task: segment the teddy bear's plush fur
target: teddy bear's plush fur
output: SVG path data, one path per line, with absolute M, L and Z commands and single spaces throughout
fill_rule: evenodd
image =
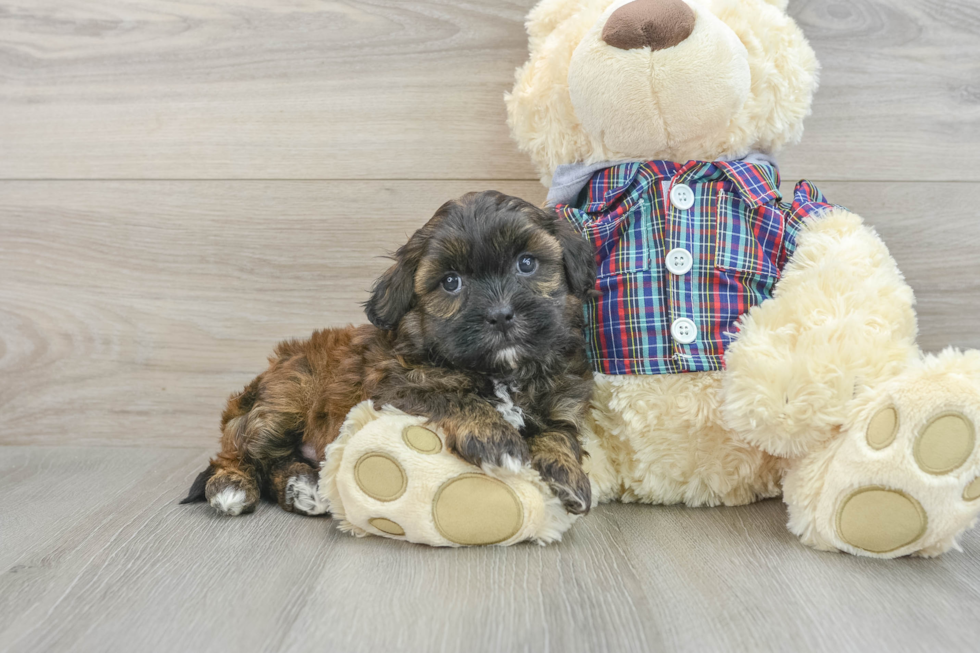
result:
M 914 297 L 883 242 L 856 214 L 828 205 L 802 222 L 792 253 L 778 271 L 772 296 L 742 314 L 720 369 L 678 374 L 598 374 L 585 446 L 594 499 L 697 506 L 736 505 L 781 495 L 789 508 L 789 529 L 810 547 L 869 556 L 936 555 L 956 546 L 956 537 L 974 522 L 980 507 L 980 453 L 975 426 L 980 423 L 980 353 L 948 350 L 935 357 L 917 349 Z M 542 0 L 527 17 L 530 54 L 506 100 L 512 134 L 551 188 L 549 203 L 568 202 L 568 169 L 594 174 L 624 162 L 771 161 L 782 146 L 799 140 L 817 83 L 818 61 L 799 28 L 787 14 L 785 0 Z M 345 501 L 337 487 L 340 449 L 330 450 L 320 489 L 342 514 L 362 533 L 386 534 L 363 524 L 378 507 L 357 497 Z M 548 543 L 574 520 L 559 520 L 545 488 L 541 500 L 522 499 L 534 526 L 509 529 L 506 544 L 526 538 Z M 481 539 L 418 535 L 406 538 L 433 544 L 473 544 Z M 528 479 L 501 478 L 520 497 L 534 496 Z M 428 505 L 401 511 L 408 522 L 432 520 Z M 433 490 L 459 470 L 434 473 L 418 482 Z M 394 416 L 377 415 L 372 430 L 399 432 Z M 490 523 L 497 518 L 483 506 L 479 509 Z M 503 523 L 517 523 L 505 509 Z

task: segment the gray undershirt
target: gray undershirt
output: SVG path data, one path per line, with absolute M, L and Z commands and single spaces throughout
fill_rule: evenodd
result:
M 608 161 L 589 164 L 577 163 L 560 165 L 556 167 L 546 201 L 547 206 L 553 206 L 560 203 L 565 204 L 573 202 L 595 173 L 600 170 L 610 167 L 627 163 L 648 161 L 650 159 L 626 159 L 628 160 Z M 768 164 L 776 167 L 775 157 L 755 150 L 745 156 L 729 160 L 740 161 L 753 164 Z

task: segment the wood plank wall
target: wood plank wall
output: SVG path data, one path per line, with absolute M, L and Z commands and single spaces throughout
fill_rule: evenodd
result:
M 389 1 L 261 0 L 0 0 L 0 444 L 197 446 L 213 443 L 222 400 L 259 371 L 277 339 L 307 335 L 314 328 L 364 320 L 360 306 L 372 279 L 387 265 L 381 255 L 397 246 L 446 199 L 470 190 L 494 188 L 539 202 L 545 195 L 528 161 L 508 138 L 502 97 L 527 53 L 522 21 L 533 0 L 393 0 Z M 923 348 L 980 347 L 980 7 L 975 0 L 794 0 L 789 5 L 823 62 L 821 84 L 803 142 L 782 155 L 784 182 L 809 177 L 833 200 L 860 213 L 882 233 L 918 295 Z

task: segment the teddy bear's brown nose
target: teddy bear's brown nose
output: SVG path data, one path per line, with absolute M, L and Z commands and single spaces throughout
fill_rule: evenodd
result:
M 692 32 L 695 22 L 695 13 L 683 0 L 634 0 L 615 10 L 608 19 L 602 31 L 602 40 L 613 47 L 626 50 L 649 47 L 653 50 L 669 48 L 685 40 Z

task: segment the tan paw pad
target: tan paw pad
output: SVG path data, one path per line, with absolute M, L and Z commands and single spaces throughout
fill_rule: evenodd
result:
M 514 536 L 522 527 L 524 518 L 522 505 L 514 490 L 500 480 L 480 474 L 473 473 L 460 475 L 444 483 L 437 492 L 433 501 L 433 516 L 436 527 L 442 536 L 454 543 L 464 545 L 487 545 L 500 543 Z
M 416 451 L 423 454 L 435 454 L 440 452 L 442 448 L 442 443 L 439 437 L 432 431 L 420 426 L 414 425 L 406 428 L 403 432 L 403 440 L 407 446 Z
M 374 518 L 369 520 L 369 524 L 378 530 L 389 535 L 401 536 L 405 536 L 405 531 L 400 525 L 393 521 L 385 518 Z
M 386 502 L 395 500 L 403 494 L 407 486 L 407 478 L 400 464 L 391 457 L 386 454 L 374 452 L 363 455 L 355 464 L 354 474 L 357 485 L 367 495 L 377 500 Z
M 980 498 L 980 477 L 976 477 L 965 489 L 963 495 L 963 499 L 966 501 L 973 501 Z
M 975 441 L 975 431 L 973 423 L 963 415 L 955 412 L 947 412 L 934 417 L 923 429 L 915 443 L 913 451 L 915 459 L 921 469 L 929 474 L 938 475 L 950 473 L 964 464 L 973 452 Z
M 882 554 L 897 550 L 916 541 L 925 533 L 928 521 L 925 513 L 918 501 L 902 492 L 875 487 L 869 487 L 855 490 L 844 500 L 837 514 L 837 531 L 841 539 L 856 548 L 873 553 Z
M 867 441 L 869 446 L 873 449 L 880 450 L 890 445 L 895 439 L 898 429 L 899 424 L 897 410 L 890 406 L 879 410 L 871 420 L 868 426 L 867 433 Z

